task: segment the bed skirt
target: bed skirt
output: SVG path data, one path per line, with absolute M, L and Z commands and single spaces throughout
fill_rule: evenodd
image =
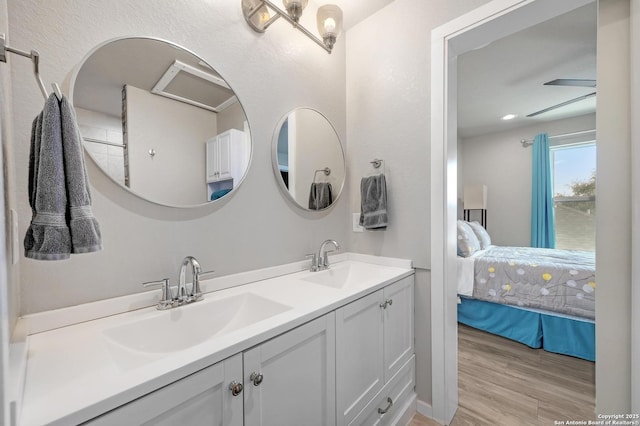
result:
M 458 322 L 482 330 L 522 343 L 532 348 L 542 348 L 550 352 L 573 356 L 595 362 L 595 321 L 583 319 L 500 304 L 462 297 L 458 307 Z

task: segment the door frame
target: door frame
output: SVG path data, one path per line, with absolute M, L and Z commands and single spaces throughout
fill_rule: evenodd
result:
M 431 34 L 431 140 L 430 146 L 431 168 L 431 273 L 432 404 L 430 416 L 442 424 L 449 424 L 458 407 L 457 362 L 456 228 L 457 212 L 457 56 L 464 53 L 589 3 L 594 0 L 494 0 L 433 30 Z

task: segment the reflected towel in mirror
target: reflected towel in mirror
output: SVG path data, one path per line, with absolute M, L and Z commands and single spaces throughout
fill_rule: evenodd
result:
M 314 210 L 319 210 L 327 208 L 331 205 L 333 201 L 332 196 L 332 188 L 330 183 L 326 182 L 321 182 L 317 183 L 315 182 L 311 184 L 309 199 L 309 209 Z

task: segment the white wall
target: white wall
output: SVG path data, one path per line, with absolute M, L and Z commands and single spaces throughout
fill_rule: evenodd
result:
M 468 138 L 461 140 L 461 155 L 458 159 L 458 169 L 462 180 L 458 184 L 459 190 L 458 197 L 462 197 L 462 187 L 467 184 L 487 184 L 487 228 L 494 244 L 508 246 L 530 246 L 531 194 L 531 172 L 532 162 L 531 157 L 532 147 L 523 148 L 520 142 L 521 139 L 532 140 L 537 133 L 547 132 L 550 136 L 595 129 L 595 113 L 577 117 L 523 127 L 502 132 Z
M 632 231 L 632 283 L 637 283 L 632 288 L 632 307 L 640 306 L 640 288 L 637 284 L 640 278 L 640 174 L 637 168 L 632 168 Z M 640 0 L 631 0 L 631 43 L 630 47 L 631 57 L 631 117 L 637 117 L 640 113 Z M 631 370 L 631 412 L 640 413 L 640 364 L 632 363 Z M 632 309 L 632 324 L 631 328 L 632 340 L 631 359 L 640 359 L 640 312 L 636 309 Z M 632 154 L 631 161 L 635 164 L 640 164 L 640 122 L 632 119 L 631 126 L 631 132 L 632 140 L 631 144 Z
M 431 400 L 431 357 L 430 334 L 430 275 L 427 270 L 430 266 L 430 205 L 429 201 L 430 181 L 429 139 L 430 93 L 430 33 L 432 29 L 488 1 L 483 0 L 445 1 L 430 1 L 396 0 L 347 32 L 347 101 L 348 145 L 347 154 L 348 184 L 351 188 L 349 206 L 351 212 L 360 212 L 359 181 L 373 168 L 369 162 L 375 158 L 383 158 L 387 180 L 389 225 L 386 230 L 351 234 L 350 241 L 352 250 L 370 254 L 411 258 L 418 269 L 416 277 L 416 339 L 417 377 L 416 388 L 419 399 L 429 404 Z
M 127 84 L 126 88 L 127 106 L 127 130 L 129 165 L 129 187 L 135 192 L 152 201 L 168 205 L 198 205 L 208 201 L 205 170 L 206 156 L 206 141 L 219 133 L 217 125 L 217 113 L 152 93 Z M 156 151 L 154 156 L 149 155 L 150 150 Z
M 253 138 L 253 158 L 242 186 L 230 196 L 204 207 L 185 210 L 157 206 L 136 198 L 110 180 L 89 160 L 87 166 L 92 187 L 93 209 L 102 229 L 104 250 L 98 253 L 72 256 L 69 261 L 43 262 L 21 259 L 22 314 L 27 314 L 142 291 L 141 282 L 166 277 L 176 280 L 181 259 L 186 255 L 197 256 L 204 269 L 214 269 L 220 275 L 302 260 L 305 254 L 314 251 L 325 238 L 333 238 L 346 245 L 347 216 L 346 197 L 330 210 L 322 213 L 303 212 L 283 197 L 274 178 L 270 159 L 272 134 L 280 118 L 295 107 L 310 106 L 326 114 L 343 140 L 345 135 L 345 60 L 344 39 L 338 41 L 331 56 L 283 22 L 277 22 L 264 34 L 257 34 L 246 25 L 239 2 L 163 2 L 161 7 L 153 0 L 128 1 L 9 0 L 9 26 L 14 44 L 23 49 L 37 48 L 41 54 L 41 73 L 46 83 L 63 81 L 89 50 L 106 40 L 125 35 L 143 35 L 170 40 L 195 52 L 219 71 L 241 100 L 247 115 Z M 25 231 L 31 216 L 26 197 L 28 145 L 31 120 L 42 109 L 43 99 L 34 81 L 30 63 L 19 59 L 12 61 L 15 155 L 11 159 L 15 169 L 21 236 Z
M 227 130 L 234 129 L 244 131 L 245 115 L 241 105 L 238 101 L 218 113 L 217 116 L 218 133 L 221 133 Z
M 596 301 L 596 410 L 601 413 L 631 413 L 631 267 L 631 167 L 638 167 L 631 164 L 630 118 L 629 29 L 629 0 L 599 0 L 598 47 L 598 84 L 597 129 L 598 134 L 596 199 L 598 204 L 596 219 L 596 267 L 599 292 Z
M 6 250 L 10 244 L 9 239 L 4 239 L 4 243 L 0 245 L 0 375 L 0 424 L 9 424 L 9 405 L 8 385 L 10 381 L 9 374 L 9 350 L 10 332 L 13 328 L 10 322 L 15 322 L 16 308 L 16 303 L 10 303 L 9 297 L 10 293 L 10 281 L 6 270 L 7 262 Z M 4 168 L 5 149 L 8 140 L 7 127 L 11 121 L 9 113 L 4 107 L 0 116 L 0 142 L 2 146 L 0 157 Z M 0 64 L 0 104 L 7 105 L 10 95 L 6 92 L 10 89 L 9 70 L 7 65 Z M 1 0 L 0 5 L 0 32 L 6 34 L 8 29 L 6 0 Z M 1 214 L 5 217 L 5 208 L 8 204 L 8 194 L 4 182 L 3 176 L 0 176 L 0 180 L 3 189 L 0 201 Z M 5 221 L 3 216 L 0 220 L 0 238 L 5 238 Z M 12 309 L 11 316 L 9 311 L 10 305 Z

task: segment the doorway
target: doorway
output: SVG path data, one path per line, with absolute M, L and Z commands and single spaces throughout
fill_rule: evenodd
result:
M 456 255 L 457 183 L 457 87 L 456 80 L 458 55 L 479 47 L 582 6 L 591 1 L 575 1 L 557 2 L 546 0 L 531 1 L 494 1 L 432 31 L 431 72 L 432 91 L 431 142 L 431 176 L 432 182 L 431 233 L 432 273 L 431 277 L 432 319 L 432 416 L 441 423 L 448 424 L 455 413 L 458 401 L 457 376 L 457 357 L 456 268 L 455 259 Z

